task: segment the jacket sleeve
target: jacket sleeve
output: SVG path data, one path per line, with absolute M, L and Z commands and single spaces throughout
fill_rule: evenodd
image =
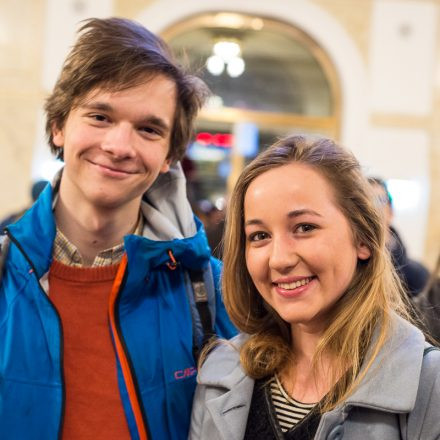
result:
M 229 339 L 238 334 L 237 330 L 230 320 L 225 308 L 222 297 L 221 288 L 221 276 L 222 264 L 219 260 L 215 258 L 211 258 L 211 264 L 214 282 L 215 286 L 216 302 L 215 330 L 217 335 L 221 338 Z
M 417 397 L 414 409 L 408 416 L 408 439 L 438 440 L 440 437 L 440 423 L 439 419 L 440 397 L 440 350 L 436 349 L 430 351 L 424 356 Z

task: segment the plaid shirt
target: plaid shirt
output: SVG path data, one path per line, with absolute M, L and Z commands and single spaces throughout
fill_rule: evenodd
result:
M 53 258 L 62 263 L 69 266 L 79 267 L 83 267 L 83 259 L 75 245 L 71 243 L 63 233 L 57 228 L 56 235 L 54 242 L 53 253 Z M 113 247 L 99 252 L 96 256 L 91 267 L 100 267 L 119 263 L 124 253 L 124 245 L 123 242 Z M 142 235 L 144 224 L 143 215 L 140 213 L 138 221 L 135 230 L 133 234 L 138 235 Z

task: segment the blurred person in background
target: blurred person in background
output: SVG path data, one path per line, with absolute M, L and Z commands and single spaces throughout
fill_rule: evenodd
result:
M 209 200 L 205 199 L 198 202 L 199 210 L 202 214 L 203 221 L 209 245 L 213 254 L 217 258 L 222 259 L 223 247 L 223 237 L 225 221 L 225 206 L 218 207 Z
M 226 314 L 218 288 L 221 263 L 211 256 L 203 228 L 194 216 L 186 196 L 186 184 L 180 164 L 193 131 L 194 120 L 207 94 L 204 84 L 177 65 L 164 42 L 141 25 L 126 19 L 89 19 L 81 27 L 79 37 L 68 56 L 52 93 L 46 101 L 46 130 L 52 152 L 65 163 L 52 185 L 47 185 L 33 206 L 15 223 L 7 227 L 2 238 L 2 258 L 8 246 L 0 289 L 0 437 L 6 439 L 138 439 L 183 440 L 187 438 L 193 394 L 196 383 L 196 358 L 201 345 L 215 333 L 228 338 L 236 333 Z
M 38 180 L 32 184 L 31 189 L 31 197 L 32 203 L 35 202 L 40 194 L 49 182 L 45 180 Z M 6 217 L 0 223 L 0 231 L 2 231 L 6 226 L 15 222 L 27 211 L 28 207 L 20 211 Z
M 422 320 L 431 336 L 435 339 L 436 344 L 440 346 L 440 254 L 439 254 L 436 265 L 424 289 L 414 300 L 414 302 L 421 314 Z
M 242 171 L 228 204 L 224 252 L 223 291 L 226 308 L 232 320 L 242 333 L 230 341 L 214 345 L 199 369 L 190 434 L 190 440 L 246 439 L 325 440 L 330 439 L 369 440 L 440 439 L 440 351 L 426 342 L 423 333 L 411 323 L 399 282 L 385 247 L 385 230 L 380 211 L 372 199 L 369 185 L 356 158 L 329 139 L 292 136 L 281 140 L 258 156 Z
M 408 295 L 411 298 L 417 295 L 424 289 L 429 278 L 429 271 L 423 264 L 409 257 L 405 246 L 399 234 L 392 224 L 393 216 L 393 207 L 391 195 L 384 180 L 378 177 L 369 177 L 368 180 L 371 184 L 376 201 L 382 212 L 386 227 L 386 244 L 389 251 L 396 270 L 399 275 Z

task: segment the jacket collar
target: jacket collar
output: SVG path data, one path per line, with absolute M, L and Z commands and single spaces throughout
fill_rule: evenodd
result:
M 32 262 L 38 276 L 41 277 L 47 270 L 52 260 L 52 248 L 56 230 L 55 222 L 52 209 L 52 201 L 53 189 L 50 184 L 46 186 L 35 203 L 31 207 L 18 221 L 7 228 L 11 235 L 16 239 L 23 250 Z M 11 246 L 10 249 L 11 254 L 10 259 L 15 262 L 22 261 L 23 257 L 21 253 L 17 250 L 15 246 Z
M 239 440 L 244 437 L 247 419 L 254 386 L 254 380 L 247 376 L 244 372 L 240 364 L 239 357 L 239 349 L 246 339 L 246 335 L 240 334 L 228 342 L 221 343 L 215 350 L 215 355 L 208 357 L 201 369 L 197 379 L 200 384 L 206 385 L 217 388 L 224 388 L 225 392 L 213 398 L 206 401 L 206 407 L 218 429 L 223 435 L 225 439 Z
M 409 412 L 414 408 L 419 384 L 425 344 L 425 339 L 421 331 L 397 315 L 392 315 L 391 320 L 390 336 L 380 351 L 359 387 L 355 391 L 346 401 L 345 405 L 375 408 L 383 411 L 400 413 Z
M 205 266 L 211 255 L 210 250 L 204 230 L 203 225 L 195 216 L 193 220 L 196 227 L 196 232 L 193 236 L 180 239 L 166 240 L 154 240 L 140 236 L 130 235 L 124 237 L 124 244 L 128 259 L 129 268 L 137 272 L 143 272 L 144 274 L 151 269 L 164 265 L 171 262 L 169 251 L 171 251 L 174 257 L 180 265 L 187 269 L 199 269 Z

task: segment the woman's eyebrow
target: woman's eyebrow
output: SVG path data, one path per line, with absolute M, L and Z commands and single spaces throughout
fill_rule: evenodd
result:
M 251 219 L 246 221 L 245 221 L 244 225 L 245 227 L 251 225 L 261 225 L 263 222 L 261 220 L 257 219 Z
M 295 218 L 304 215 L 312 215 L 322 217 L 322 215 L 315 211 L 311 209 L 297 209 L 299 210 L 294 210 L 289 212 L 287 215 L 290 218 Z
M 294 210 L 289 212 L 287 215 L 288 218 L 295 218 L 304 215 L 311 215 L 315 216 L 322 217 L 322 215 L 315 211 L 311 209 L 297 209 L 299 210 Z M 250 219 L 246 221 L 245 220 L 244 227 L 252 225 L 259 225 L 263 224 L 263 221 L 257 218 L 255 219 Z

